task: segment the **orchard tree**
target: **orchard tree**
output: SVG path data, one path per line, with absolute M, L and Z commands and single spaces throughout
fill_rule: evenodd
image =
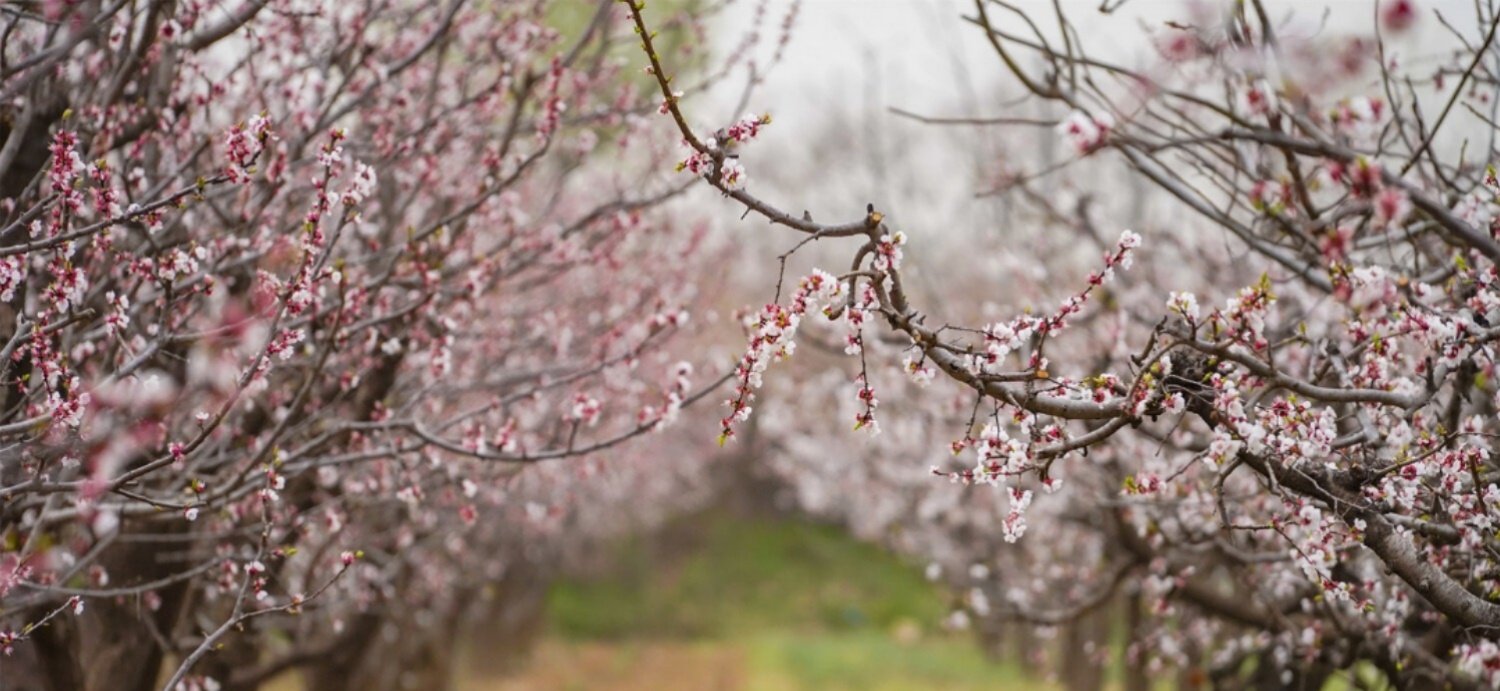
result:
M 1400 689 L 1500 686 L 1500 466 L 1490 450 L 1500 428 L 1494 342 L 1500 337 L 1500 183 L 1489 163 L 1494 155 L 1499 13 L 1494 3 L 1475 3 L 1477 34 L 1412 2 L 1382 0 L 1350 36 L 1272 17 L 1259 0 L 1226 4 L 1224 15 L 1151 7 L 1148 37 L 1158 53 L 1150 69 L 1131 69 L 1089 52 L 1090 38 L 1061 7 L 1037 14 L 999 0 L 976 0 L 968 18 L 1031 97 L 1052 112 L 1059 143 L 1084 167 L 1119 165 L 1177 202 L 1178 214 L 1133 232 L 1066 208 L 1053 171 L 1001 169 L 999 189 L 1043 210 L 1101 251 L 1086 270 L 1047 257 L 1056 300 L 985 323 L 953 322 L 942 290 L 925 306 L 910 278 L 923 236 L 937 231 L 912 218 L 899 229 L 877 203 L 828 224 L 756 195 L 751 181 L 777 175 L 751 144 L 773 125 L 766 114 L 726 123 L 693 120 L 638 0 L 627 0 L 663 110 L 684 144 L 678 167 L 754 216 L 801 238 L 784 256 L 773 300 L 747 319 L 748 342 L 718 431 L 721 444 L 749 435 L 810 462 L 777 460 L 795 487 L 799 473 L 816 477 L 800 488 L 851 521 L 919 527 L 907 545 L 953 564 L 979 564 L 951 577 L 978 583 L 967 600 L 971 613 L 1044 625 L 1066 624 L 1129 591 L 1144 601 L 1129 659 L 1226 688 L 1318 688 L 1334 674 L 1377 674 Z M 781 406 L 842 399 L 848 416 L 826 421 L 874 437 L 856 463 L 816 458 L 827 449 L 796 451 L 812 435 L 807 413 L 768 415 L 758 397 L 804 332 L 836 333 L 856 365 L 799 382 Z M 934 406 L 916 417 L 949 424 L 947 435 L 899 420 L 882 431 L 893 396 L 887 372 L 903 371 L 917 386 L 942 378 L 958 394 L 918 400 Z M 1393 54 L 1389 39 L 1426 22 L 1452 31 L 1451 52 L 1431 58 Z M 785 258 L 810 243 L 848 243 L 848 260 L 837 270 L 785 276 Z M 966 491 L 932 491 L 930 504 L 890 464 L 910 463 L 937 449 L 949 456 L 930 471 Z M 1024 246 L 969 248 L 970 253 L 1020 251 Z
M 560 551 L 702 499 L 691 455 L 623 454 L 621 445 L 667 425 L 715 382 L 661 349 L 686 324 L 695 296 L 690 270 L 709 252 L 700 227 L 657 211 L 689 183 L 664 174 L 672 143 L 647 127 L 659 101 L 634 67 L 627 12 L 607 1 L 579 7 L 538 1 L 46 0 L 0 6 L 0 540 L 0 676 L 6 689 L 250 689 L 286 670 L 303 669 L 310 689 L 441 688 L 464 617 L 485 593 L 497 599 Z M 672 18 L 670 35 L 687 39 L 703 30 L 696 16 Z M 700 61 L 688 39 L 678 59 Z

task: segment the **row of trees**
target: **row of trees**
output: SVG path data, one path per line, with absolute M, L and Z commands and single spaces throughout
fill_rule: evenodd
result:
M 666 427 L 723 374 L 667 353 L 697 301 L 692 272 L 715 252 L 702 226 L 659 211 L 687 185 L 664 172 L 673 143 L 649 124 L 658 100 L 640 86 L 623 13 L 606 1 L 581 8 L 546 2 L 244 0 L 49 0 L 0 6 L 0 552 L 0 668 L 5 689 L 251 689 L 288 670 L 302 670 L 310 689 L 442 688 L 458 638 L 477 617 L 536 602 L 536 585 L 562 553 L 704 501 L 695 453 L 664 454 L 646 435 Z M 672 37 L 702 33 L 698 16 L 667 19 Z M 682 61 L 697 60 L 694 41 L 680 41 Z
M 1026 208 L 1032 228 L 1002 230 L 1003 244 L 966 247 L 959 260 L 922 270 L 923 239 L 953 234 L 909 217 L 897 228 L 878 202 L 831 224 L 798 212 L 807 200 L 769 201 L 752 189 L 779 169 L 748 143 L 769 119 L 752 116 L 722 129 L 698 119 L 691 97 L 674 93 L 672 65 L 655 50 L 648 14 L 628 0 L 668 114 L 688 149 L 680 165 L 746 212 L 787 230 L 789 255 L 816 241 L 849 247 L 836 269 L 781 277 L 775 301 L 753 316 L 720 439 L 752 438 L 804 506 L 927 558 L 965 595 L 964 615 L 992 634 L 1004 620 L 1047 628 L 1089 620 L 1112 603 L 1128 600 L 1130 687 L 1148 688 L 1147 669 L 1185 669 L 1185 680 L 1228 688 L 1319 688 L 1335 674 L 1412 689 L 1500 685 L 1500 574 L 1496 571 L 1497 467 L 1490 450 L 1497 426 L 1493 341 L 1500 335 L 1495 173 L 1496 6 L 1478 2 L 1471 21 L 1421 11 L 1410 2 L 1382 2 L 1352 34 L 1333 35 L 1315 22 L 1279 19 L 1253 0 L 1215 11 L 1149 17 L 1155 64 L 1136 70 L 1089 52 L 1090 41 L 1061 7 L 1037 13 L 1003 2 L 976 0 L 968 17 L 1011 77 L 1048 113 L 1066 162 L 1031 171 L 1015 158 L 995 164 L 996 190 Z M 1174 201 L 1172 218 L 1146 217 L 1136 233 L 1097 211 L 1124 207 L 1109 196 L 1129 188 L 1100 181 L 1121 168 Z M 848 353 L 853 361 L 824 374 L 776 377 L 799 339 Z M 1418 22 L 1444 25 L 1452 51 L 1437 56 L 1396 54 L 1390 42 Z M 1068 645 L 1059 669 L 1099 666 L 1109 655 L 1109 626 L 1092 626 L 1093 645 Z M 1026 273 L 986 274 L 983 253 L 1013 253 L 1053 271 L 1040 285 Z M 952 124 L 998 128 L 1033 127 L 1033 119 L 966 117 Z M 873 439 L 853 451 L 829 430 L 841 424 Z M 974 321 L 982 299 L 1007 303 L 1011 314 Z M 812 419 L 803 406 L 843 411 L 838 418 Z M 777 119 L 773 132 L 802 128 Z M 930 477 L 913 475 L 935 457 Z

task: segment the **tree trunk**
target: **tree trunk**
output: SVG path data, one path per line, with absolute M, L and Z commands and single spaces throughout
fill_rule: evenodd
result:
M 471 644 L 468 669 L 481 677 L 500 676 L 514 671 L 527 657 L 542 633 L 545 622 L 546 594 L 550 580 L 536 565 L 517 563 L 507 568 L 504 577 L 494 585 L 494 597 L 480 621 L 470 621 L 466 638 Z
M 1122 599 L 1125 615 L 1125 625 L 1124 638 L 1121 644 L 1121 665 L 1124 670 L 1124 691 L 1151 691 L 1151 681 L 1146 673 L 1142 659 L 1132 659 L 1131 650 L 1135 641 L 1139 636 L 1145 620 L 1143 609 L 1145 605 L 1140 593 L 1132 593 Z
M 1068 691 L 1099 691 L 1103 688 L 1104 678 L 1103 660 L 1107 658 L 1111 620 L 1109 608 L 1097 608 L 1078 618 L 1066 627 L 1060 659 L 1061 663 L 1060 675 Z

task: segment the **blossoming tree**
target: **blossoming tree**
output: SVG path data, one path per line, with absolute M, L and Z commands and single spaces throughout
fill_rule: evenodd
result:
M 1497 7 L 1480 2 L 1470 32 L 1405 0 L 1384 0 L 1356 35 L 1330 37 L 1313 27 L 1275 20 L 1257 0 L 1152 26 L 1160 60 L 1138 71 L 1096 55 L 1062 8 L 1039 17 L 1009 3 L 976 0 L 968 18 L 1031 97 L 1052 107 L 1072 161 L 1123 167 L 1177 202 L 1178 218 L 1133 232 L 1116 227 L 1087 271 L 1052 276 L 1056 301 L 986 323 L 962 326 L 939 308 L 925 307 L 909 278 L 924 229 L 920 217 L 898 230 L 876 204 L 840 223 L 823 223 L 753 194 L 751 180 L 776 176 L 775 161 L 757 161 L 752 144 L 772 119 L 754 114 L 719 128 L 693 120 L 638 0 L 626 0 L 685 157 L 677 165 L 743 209 L 809 242 L 848 242 L 844 268 L 778 281 L 774 300 L 747 321 L 749 336 L 718 438 L 729 443 L 766 411 L 755 400 L 808 328 L 834 328 L 854 363 L 836 384 L 857 434 L 881 434 L 884 371 L 903 370 L 917 385 L 946 378 L 967 402 L 927 411 L 947 435 L 897 420 L 855 463 L 826 462 L 819 497 L 851 520 L 920 526 L 951 562 L 983 565 L 954 579 L 980 583 L 968 601 L 972 613 L 1054 626 L 1084 615 L 1124 592 L 1137 593 L 1147 606 L 1133 626 L 1132 662 L 1185 669 L 1224 687 L 1318 688 L 1335 673 L 1379 674 L 1399 688 L 1492 687 L 1500 683 L 1500 575 L 1496 551 L 1500 472 L 1489 450 L 1498 428 L 1494 344 L 1500 333 L 1494 152 Z M 927 482 L 951 481 L 969 490 L 931 494 L 938 503 L 871 501 L 870 496 L 918 496 L 909 479 L 894 480 L 890 463 L 915 463 L 914 441 L 948 452 Z M 1437 66 L 1392 53 L 1388 40 L 1420 22 L 1442 22 L 1455 36 Z M 1061 206 L 1036 175 L 1007 170 L 1001 189 L 1055 212 Z M 782 452 L 804 437 L 809 415 L 767 417 Z M 1101 237 L 1088 215 L 1051 214 Z M 868 519 L 896 505 L 922 515 Z M 792 478 L 810 467 L 792 459 L 784 472 Z
M 553 14 L 576 9 L 539 2 L 106 1 L 47 0 L 0 7 L 0 650 L 5 689 L 247 689 L 297 667 L 316 689 L 439 687 L 463 616 L 532 563 L 544 563 L 562 538 L 575 542 L 628 526 L 628 512 L 659 513 L 693 495 L 692 459 L 630 456 L 619 445 L 665 426 L 714 383 L 660 348 L 685 322 L 695 294 L 687 272 L 705 251 L 701 229 L 655 211 L 685 186 L 659 171 L 671 150 L 646 127 L 656 102 L 625 66 L 627 16 L 607 1 L 595 4 L 563 35 Z M 671 21 L 687 35 L 702 28 L 687 14 Z

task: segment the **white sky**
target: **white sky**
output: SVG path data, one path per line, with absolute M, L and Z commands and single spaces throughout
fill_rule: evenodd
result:
M 889 104 L 946 101 L 990 83 L 1002 70 L 979 28 L 961 18 L 976 14 L 970 0 L 803 0 L 786 58 L 761 92 L 762 100 L 793 101 L 780 107 L 790 113 L 816 106 L 812 99 L 797 99 L 815 92 L 819 101 L 839 94 L 847 98 L 869 85 L 875 85 L 880 100 Z M 1184 20 L 1192 16 L 1191 4 L 1178 0 L 1129 0 L 1111 16 L 1097 12 L 1098 0 L 1063 0 L 1064 13 L 1078 26 L 1090 54 L 1148 58 L 1143 28 L 1158 28 L 1167 20 Z M 1326 11 L 1326 33 L 1367 32 L 1373 26 L 1376 3 L 1372 0 L 1266 0 L 1269 13 L 1280 21 L 1295 12 L 1294 29 L 1315 32 Z M 1430 14 L 1435 9 L 1476 43 L 1481 37 L 1471 0 L 1416 0 L 1423 15 L 1413 31 L 1388 40 L 1395 50 L 1416 52 L 1452 41 L 1449 34 Z M 738 0 L 717 24 L 722 47 L 734 46 L 758 4 L 758 0 Z M 764 36 L 773 43 L 792 0 L 768 0 Z M 1055 29 L 1051 3 L 1038 0 L 1016 0 L 1048 33 Z M 1025 28 L 1012 16 L 992 7 L 991 15 L 998 25 L 1023 34 Z M 1212 2 L 1209 7 L 1225 6 L 1229 2 Z
M 1004 151 L 965 128 L 938 128 L 888 113 L 890 106 L 930 115 L 1058 117 L 1062 113 L 1037 105 L 1005 106 L 1022 92 L 1008 75 L 978 27 L 962 19 L 975 14 L 971 0 L 804 0 L 785 57 L 749 101 L 749 111 L 773 113 L 775 124 L 745 157 L 753 192 L 791 207 L 810 208 L 818 219 L 845 220 L 871 200 L 901 214 L 919 214 L 927 224 L 968 223 L 991 212 L 971 197 L 985 182 L 981 173 L 996 156 L 1017 154 L 1014 142 Z M 1129 0 L 1113 15 L 1100 15 L 1097 0 L 1064 0 L 1062 6 L 1091 53 L 1135 67 L 1161 62 L 1145 37 L 1168 20 L 1192 22 L 1194 5 L 1177 0 Z M 1336 36 L 1356 32 L 1368 35 L 1374 24 L 1376 4 L 1371 0 L 1266 0 L 1282 35 Z M 1473 43 L 1482 38 L 1471 0 L 1416 0 L 1423 15 L 1414 30 L 1387 40 L 1387 49 L 1395 56 L 1432 55 L 1455 41 L 1431 14 L 1435 7 Z M 744 85 L 741 81 L 721 85 L 708 99 L 689 99 L 685 106 L 691 119 L 703 126 L 729 122 Z M 715 42 L 721 53 L 738 45 L 760 0 L 739 0 L 717 21 Z M 767 0 L 758 61 L 768 60 L 792 0 Z M 1023 141 L 1028 152 L 1045 158 L 1062 154 L 1052 130 L 1037 127 L 1034 142 Z M 1013 0 L 1031 12 L 1044 31 L 1056 30 L 1050 1 Z M 1026 26 L 997 8 L 990 11 L 998 26 L 1024 34 Z M 1230 3 L 1217 1 L 1196 6 L 1222 8 Z M 825 154 L 835 146 L 837 162 Z

